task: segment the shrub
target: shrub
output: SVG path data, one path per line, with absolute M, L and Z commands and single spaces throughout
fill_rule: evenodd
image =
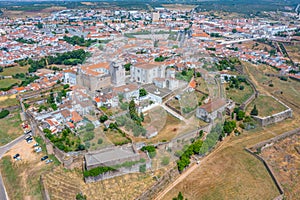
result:
M 81 194 L 83 193 L 78 193 L 76 196 L 76 200 L 86 200 L 87 196 L 86 198 L 86 195 Z
M 85 127 L 86 131 L 89 131 L 87 132 L 92 131 L 96 128 L 95 127 L 93 123 L 87 123 Z
M 287 77 L 283 76 L 282 77 L 281 75 L 280 80 L 287 81 L 289 79 Z
M 103 139 L 101 138 L 99 138 L 97 142 L 98 144 L 102 144 L 103 143 Z
M 242 123 L 238 125 L 240 126 L 239 127 L 243 129 L 245 129 L 245 127 L 244 123 Z
M 145 173 L 146 171 L 146 164 L 142 164 L 144 165 L 140 165 L 139 168 L 139 172 Z
M 101 166 L 85 171 L 84 172 L 84 177 L 94 176 L 92 177 L 94 177 L 107 172 L 110 171 L 114 171 L 115 169 L 111 167 L 107 166 Z
M 83 140 L 84 142 L 92 140 L 94 137 L 94 132 L 86 132 L 83 137 Z
M 91 145 L 90 142 L 86 141 L 88 142 L 85 142 L 85 146 L 87 149 L 90 148 Z

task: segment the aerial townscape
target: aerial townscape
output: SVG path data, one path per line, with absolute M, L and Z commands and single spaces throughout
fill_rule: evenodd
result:
M 19 1 L 0 0 L 0 200 L 7 200 L 157 200 L 184 200 L 255 199 L 300 200 L 300 2 L 296 0 L 235 0 L 209 0 L 205 1 L 189 0 L 149 1 L 133 0 L 39 1 L 35 0 Z

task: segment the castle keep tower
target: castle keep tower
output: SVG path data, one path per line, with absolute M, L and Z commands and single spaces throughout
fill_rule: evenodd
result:
M 120 86 L 125 85 L 125 70 L 123 66 L 123 63 L 121 62 L 112 62 L 110 65 L 111 82 L 115 87 L 116 87 Z

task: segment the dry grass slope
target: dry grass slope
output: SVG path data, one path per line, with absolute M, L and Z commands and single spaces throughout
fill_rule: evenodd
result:
M 295 81 L 290 80 L 286 82 L 276 78 L 263 76 L 263 73 L 277 72 L 270 67 L 263 65 L 256 66 L 248 63 L 244 63 L 249 76 L 257 87 L 261 94 L 273 95 L 278 98 L 289 106 L 294 110 L 294 117 L 279 123 L 247 132 L 246 130 L 238 137 L 232 136 L 222 143 L 208 156 L 206 160 L 201 163 L 199 167 L 186 178 L 171 190 L 167 194 L 163 199 L 171 199 L 177 195 L 180 190 L 186 198 L 190 200 L 195 199 L 259 199 L 272 199 L 280 194 L 276 188 L 274 183 L 261 162 L 244 150 L 245 147 L 249 147 L 259 142 L 273 137 L 282 133 L 299 127 L 300 121 L 299 116 L 300 110 L 298 109 L 300 96 L 300 83 Z M 271 80 L 273 81 L 274 87 L 271 88 L 265 83 Z M 277 91 L 283 91 L 282 94 Z

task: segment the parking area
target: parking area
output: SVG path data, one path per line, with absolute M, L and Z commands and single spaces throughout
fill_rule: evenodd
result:
M 23 130 L 24 136 L 24 140 L 19 143 L 12 148 L 12 149 L 5 154 L 9 156 L 16 162 L 28 162 L 33 163 L 39 161 L 43 161 L 47 164 L 51 163 L 52 162 L 51 158 L 50 160 L 46 154 L 42 151 L 42 147 L 37 143 L 32 135 L 31 126 L 26 123 L 22 123 L 21 125 Z M 40 164 L 44 162 L 41 162 L 37 164 Z

